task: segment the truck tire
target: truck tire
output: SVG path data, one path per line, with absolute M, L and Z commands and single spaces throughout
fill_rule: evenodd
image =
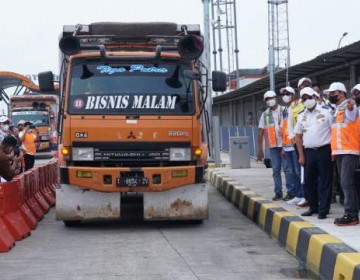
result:
M 63 221 L 65 226 L 68 227 L 76 227 L 80 225 L 81 223 L 81 221 L 79 220 L 65 220 Z

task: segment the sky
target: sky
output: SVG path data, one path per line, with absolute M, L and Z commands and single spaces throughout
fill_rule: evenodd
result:
M 89 0 L 63 0 L 59 1 L 39 0 L 18 0 L 16 1 L 3 1 L 1 6 L 0 29 L 0 71 L 11 71 L 26 75 L 51 70 L 58 74 L 58 38 L 63 25 L 86 24 L 102 21 L 135 22 L 158 21 L 167 21 L 179 23 L 197 23 L 203 25 L 203 6 L 201 0 L 103 0 L 99 1 Z M 360 9 L 360 0 L 289 0 L 288 8 L 291 55 L 291 61 L 292 65 L 311 59 L 320 54 L 336 49 L 340 38 L 344 32 L 348 32 L 347 36 L 343 38 L 341 46 L 360 40 L 360 30 L 357 22 Z M 267 0 L 236 0 L 237 7 L 239 57 L 239 68 L 261 68 L 266 66 L 268 62 L 268 36 Z

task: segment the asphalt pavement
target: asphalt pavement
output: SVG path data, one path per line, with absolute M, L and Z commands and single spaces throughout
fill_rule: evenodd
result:
M 317 279 L 310 271 L 305 269 L 303 264 L 287 252 L 274 240 L 244 216 L 232 205 L 212 186 L 208 186 L 210 206 L 210 218 L 202 224 L 165 222 L 144 222 L 135 217 L 124 221 L 86 223 L 74 228 L 66 228 L 63 223 L 55 220 L 54 210 L 50 211 L 28 238 L 18 242 L 11 251 L 0 255 L 0 278 L 6 280 L 36 280 L 41 279 L 60 280 L 100 280 L 127 279 L 142 280 L 232 280 L 236 279 L 247 280 L 260 279 L 269 280 L 302 279 Z

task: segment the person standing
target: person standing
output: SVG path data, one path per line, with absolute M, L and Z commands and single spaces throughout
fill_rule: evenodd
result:
M 264 136 L 266 136 L 268 146 L 269 146 L 271 160 L 273 172 L 273 176 L 275 187 L 275 195 L 273 198 L 274 201 L 281 200 L 283 199 L 282 184 L 281 171 L 282 163 L 282 159 L 281 155 L 282 151 L 282 128 L 281 130 L 283 112 L 284 108 L 278 104 L 276 98 L 278 97 L 274 91 L 267 91 L 264 95 L 264 100 L 268 108 L 263 112 L 260 118 L 259 124 L 258 145 L 258 159 L 261 160 L 264 158 L 263 141 Z
M 339 226 L 346 226 L 359 224 L 359 219 L 358 215 L 359 209 L 359 201 L 358 192 L 354 180 L 355 172 L 359 162 L 360 148 L 360 121 L 358 112 L 355 101 L 352 99 L 347 99 L 346 93 L 347 95 L 346 87 L 341 82 L 335 82 L 325 91 L 329 93 L 329 100 L 331 103 L 336 105 L 336 109 L 332 126 L 331 140 L 332 156 L 333 154 L 337 166 L 341 187 L 344 193 L 344 206 L 345 214 L 340 218 L 335 218 L 334 223 Z
M 303 88 L 308 87 L 312 87 L 312 81 L 311 79 L 307 77 L 305 77 L 301 78 L 298 82 L 298 89 L 301 91 Z
M 17 143 L 17 141 L 13 136 L 9 135 L 5 136 L 0 145 L 0 182 L 2 181 L 1 178 L 3 178 L 7 181 L 11 181 L 14 176 L 15 176 L 16 172 L 15 168 L 11 164 L 10 157 L 8 156 L 12 154 L 13 150 Z
M 4 116 L 0 116 L 0 143 L 9 133 L 9 129 L 10 121 L 8 117 Z
M 315 99 L 317 94 L 311 87 L 305 87 L 300 92 L 300 96 L 306 108 L 302 113 L 298 115 L 297 122 L 294 131 L 296 135 L 296 143 L 299 153 L 299 164 L 304 166 L 305 189 L 307 194 L 307 198 L 309 205 L 309 209 L 301 214 L 303 216 L 310 216 L 314 214 L 318 214 L 318 219 L 326 219 L 330 209 L 332 173 L 332 163 L 330 141 L 331 143 L 331 134 L 332 116 L 329 110 L 318 104 Z
M 22 142 L 22 148 L 24 151 L 25 171 L 26 171 L 34 167 L 35 160 L 36 148 L 37 134 L 34 127 L 31 122 L 25 122 L 23 130 L 19 133 L 19 138 Z
M 304 196 L 302 185 L 301 187 L 300 166 L 298 161 L 299 159 L 297 153 L 294 146 L 294 142 L 292 138 L 290 138 L 289 133 L 288 124 L 289 120 L 293 118 L 292 111 L 291 109 L 292 105 L 296 106 L 295 97 L 295 91 L 292 87 L 288 86 L 281 89 L 280 93 L 285 106 L 283 117 L 282 129 L 283 139 L 283 147 L 285 158 L 287 172 L 284 174 L 289 176 L 286 178 L 288 194 L 288 199 L 285 198 L 284 200 L 289 200 L 286 202 L 290 205 L 294 205 L 300 202 Z
M 360 105 L 360 84 L 356 84 L 351 90 L 352 98 L 355 100 L 356 104 L 356 105 L 359 109 Z
M 297 157 L 299 157 L 297 149 L 295 142 L 295 137 L 294 128 L 296 124 L 298 115 L 305 109 L 304 105 L 300 97 L 299 99 L 293 101 L 288 108 L 288 115 L 293 117 L 288 117 L 288 126 L 287 126 L 289 137 L 293 143 Z M 308 202 L 305 198 L 304 184 L 302 182 L 299 189 L 296 192 L 295 196 L 301 200 L 295 199 L 295 201 L 289 201 L 289 205 L 295 203 L 297 207 L 302 208 L 308 206 Z M 307 77 L 303 77 L 298 82 L 298 89 L 299 91 L 305 87 L 313 85 L 311 79 Z M 301 179 L 301 169 L 299 164 L 297 163 L 299 169 L 300 175 Z

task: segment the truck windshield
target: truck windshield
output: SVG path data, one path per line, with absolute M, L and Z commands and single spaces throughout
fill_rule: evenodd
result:
M 170 115 L 174 115 L 194 114 L 194 98 L 192 80 L 184 76 L 184 70 L 191 70 L 191 64 L 149 64 L 143 63 L 109 64 L 79 61 L 73 64 L 71 70 L 71 79 L 70 92 L 68 102 L 68 113 L 73 114 L 92 115 L 96 114 L 149 115 L 153 114 Z
M 12 112 L 11 116 L 12 120 L 12 123 L 16 125 L 20 120 L 28 121 L 32 123 L 34 125 L 39 127 L 44 126 L 48 126 L 49 124 L 49 113 L 46 111 L 32 111 L 28 110 L 30 111 L 18 111 Z

